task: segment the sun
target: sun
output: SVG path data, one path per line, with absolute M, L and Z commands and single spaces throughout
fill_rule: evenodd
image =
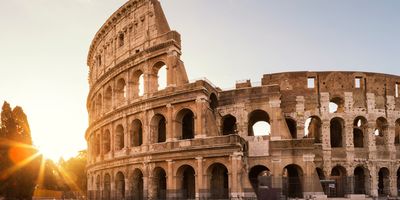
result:
M 55 148 L 51 146 L 38 146 L 38 150 L 40 153 L 45 159 L 49 159 L 55 162 L 58 162 L 61 158 L 65 160 L 70 158 L 76 155 L 76 153 L 68 151 L 67 151 L 63 148 Z

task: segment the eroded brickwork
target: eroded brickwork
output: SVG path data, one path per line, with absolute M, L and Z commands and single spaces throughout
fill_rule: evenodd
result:
M 237 83 L 234 90 L 221 90 L 205 80 L 189 82 L 183 63 L 180 59 L 181 43 L 179 32 L 171 31 L 158 0 L 131 0 L 115 12 L 97 33 L 91 45 L 88 57 L 90 91 L 87 101 L 90 123 L 85 136 L 89 146 L 88 171 L 88 195 L 90 199 L 249 199 L 273 194 L 292 197 L 333 197 L 396 196 L 400 182 L 400 100 L 397 89 L 400 77 L 391 75 L 362 72 L 291 72 L 263 75 L 261 86 L 253 87 L 250 81 Z M 270 126 L 269 134 L 257 135 L 253 125 L 258 122 L 267 122 Z M 159 89 L 160 82 L 159 69 L 166 68 L 166 88 Z M 334 112 L 331 108 L 334 104 L 338 107 Z

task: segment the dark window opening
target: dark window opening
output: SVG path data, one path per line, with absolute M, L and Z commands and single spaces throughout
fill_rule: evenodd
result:
M 338 118 L 335 118 L 331 120 L 330 125 L 330 133 L 331 147 L 334 148 L 339 147 L 343 147 L 343 142 L 344 126 L 344 122 L 342 119 Z
M 140 120 L 136 120 L 132 122 L 132 132 L 131 139 L 132 144 L 130 144 L 134 147 L 137 147 L 142 145 L 143 141 L 143 135 L 142 122 L 141 124 Z
M 223 135 L 225 135 L 236 134 L 237 130 L 236 122 L 236 118 L 235 117 L 231 115 L 227 115 L 222 118 L 222 125 L 223 123 L 222 131 Z

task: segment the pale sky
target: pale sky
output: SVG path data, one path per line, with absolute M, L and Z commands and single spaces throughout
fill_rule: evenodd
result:
M 379 72 L 400 75 L 400 1 L 395 0 L 245 0 L 161 0 L 162 4 L 171 28 L 181 33 L 183 45 L 183 59 L 190 79 L 206 77 L 221 88 L 232 88 L 237 80 L 250 79 L 254 82 L 260 82 L 262 74 L 283 71 L 322 70 L 355 70 Z M 0 100 L 8 100 L 13 106 L 20 105 L 26 111 L 31 126 L 34 143 L 52 158 L 56 158 L 61 155 L 68 157 L 85 148 L 84 134 L 87 127 L 86 99 L 88 92 L 86 57 L 90 43 L 98 29 L 113 12 L 127 0 L 0 0 Z

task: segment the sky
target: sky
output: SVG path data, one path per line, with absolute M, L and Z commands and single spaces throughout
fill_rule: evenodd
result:
M 185 63 L 189 79 L 194 80 L 205 77 L 221 88 L 233 88 L 236 81 L 249 79 L 253 82 L 260 82 L 263 74 L 286 71 L 300 71 L 349 70 L 377 72 L 400 75 L 400 5 L 400 1 L 392 0 L 232 0 L 160 0 L 171 28 L 182 34 L 183 54 L 182 59 Z M 86 58 L 91 41 L 97 31 L 112 13 L 127 1 L 124 0 L 0 0 L 0 101 L 7 100 L 12 106 L 21 105 L 28 116 L 35 145 L 50 158 L 56 159 L 60 156 L 67 158 L 86 148 L 84 134 L 88 124 L 86 105 L 88 90 Z

